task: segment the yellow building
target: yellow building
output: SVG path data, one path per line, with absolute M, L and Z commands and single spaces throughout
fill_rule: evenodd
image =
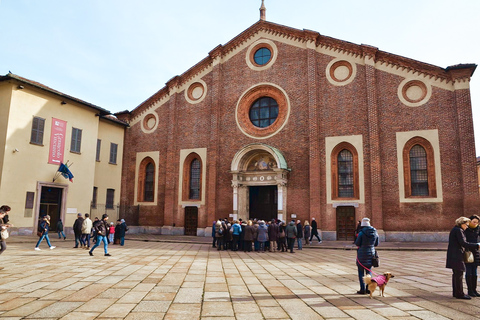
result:
M 12 234 L 31 234 L 36 228 L 39 215 L 49 214 L 51 218 L 51 228 L 55 231 L 58 219 L 62 219 L 67 230 L 72 227 L 78 213 L 91 213 L 93 218 L 107 212 L 112 220 L 118 218 L 118 207 L 120 196 L 124 130 L 127 125 L 110 114 L 107 110 L 52 89 L 41 84 L 10 73 L 0 77 L 0 205 L 7 204 L 12 208 L 9 218 L 13 225 Z M 58 172 L 61 163 L 66 163 L 74 177 L 72 183 Z

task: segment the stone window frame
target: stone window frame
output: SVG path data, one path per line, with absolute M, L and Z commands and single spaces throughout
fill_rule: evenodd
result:
M 191 202 L 197 202 L 202 201 L 202 195 L 203 173 L 203 162 L 201 156 L 195 152 L 191 152 L 185 159 L 183 163 L 184 163 L 183 168 L 182 194 L 182 201 Z M 192 163 L 196 159 L 199 161 L 200 167 L 199 195 L 199 199 L 190 199 L 190 195 L 191 167 Z
M 405 198 L 436 198 L 437 194 L 435 168 L 434 149 L 431 143 L 426 139 L 422 137 L 416 136 L 406 142 L 403 148 L 403 158 L 404 180 L 404 186 Z M 427 157 L 428 190 L 428 196 L 418 196 L 412 195 L 411 186 L 410 156 L 410 151 L 415 145 L 419 145 L 425 149 Z
M 332 200 L 360 200 L 359 179 L 359 158 L 358 153 L 355 147 L 351 144 L 347 142 L 341 142 L 332 149 L 331 156 L 331 170 L 332 192 Z M 352 153 L 353 158 L 354 192 L 354 197 L 339 197 L 338 192 L 338 157 L 339 153 L 344 150 L 347 150 Z
M 140 202 L 154 202 L 155 200 L 155 194 L 153 195 L 153 200 L 148 200 L 150 201 L 145 200 L 145 193 L 146 173 L 146 168 L 148 164 L 152 164 L 154 169 L 154 175 L 153 173 L 154 181 L 153 179 L 154 193 L 155 193 L 156 173 L 156 166 L 155 162 L 152 158 L 147 156 L 140 162 L 138 174 L 137 196 L 137 201 Z

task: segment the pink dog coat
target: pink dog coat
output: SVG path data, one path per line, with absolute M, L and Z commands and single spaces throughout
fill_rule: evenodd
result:
M 378 286 L 381 286 L 387 283 L 387 280 L 385 276 L 383 275 L 379 275 L 376 277 L 371 279 L 371 281 L 376 282 Z

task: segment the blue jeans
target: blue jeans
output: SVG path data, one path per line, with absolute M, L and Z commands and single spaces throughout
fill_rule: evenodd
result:
M 120 245 L 123 246 L 124 246 L 124 243 L 125 237 L 120 237 Z
M 91 248 L 90 252 L 93 252 L 94 249 L 99 246 L 101 241 L 105 242 L 104 243 L 104 251 L 106 255 L 108 252 L 108 241 L 107 236 L 98 235 L 97 238 L 97 240 L 94 246 Z
M 81 245 L 82 243 L 82 235 L 80 234 L 75 234 L 75 247 L 77 248 L 80 242 Z
M 88 245 L 86 246 L 90 247 L 90 234 L 82 234 L 82 238 L 84 245 Z
M 38 248 L 40 244 L 43 240 L 44 239 L 46 239 L 47 244 L 50 248 L 51 246 L 51 245 L 48 235 L 48 233 L 44 233 L 39 239 L 36 245 L 37 249 Z
M 63 235 L 63 238 L 66 238 L 66 236 L 64 232 L 65 231 L 58 231 L 58 236 L 60 240 Z
M 360 284 L 360 291 L 365 291 L 366 287 L 365 286 L 365 282 L 364 284 L 363 278 L 366 274 L 370 274 L 371 276 L 371 272 L 368 271 L 361 266 L 360 265 L 359 266 L 357 261 L 358 275 Z M 370 269 L 371 269 L 371 266 L 365 266 Z
M 466 269 L 466 276 L 477 276 L 477 264 L 475 263 L 465 263 Z
M 303 238 L 297 238 L 297 242 L 298 250 L 302 250 L 303 240 Z

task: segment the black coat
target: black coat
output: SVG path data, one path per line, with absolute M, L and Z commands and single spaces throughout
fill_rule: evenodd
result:
M 268 227 L 268 235 L 269 241 L 277 241 L 278 237 L 279 229 L 278 225 L 275 223 L 271 223 Z
M 312 220 L 311 227 L 311 235 L 318 235 L 317 227 L 317 223 L 316 220 Z
M 82 233 L 82 226 L 84 219 L 81 217 L 80 217 L 76 219 L 74 223 L 73 228 L 75 235 L 81 235 Z
M 449 235 L 449 240 L 447 252 L 446 268 L 462 271 L 464 272 L 466 270 L 464 260 L 464 253 L 465 249 L 472 250 L 478 250 L 478 243 L 471 243 L 467 242 L 464 231 L 461 227 L 455 226 L 451 231 Z
M 372 259 L 375 253 L 375 249 L 374 247 L 378 246 L 379 242 L 379 238 L 376 229 L 370 226 L 366 226 L 361 229 L 355 242 L 358 247 L 357 253 L 357 257 L 360 262 L 364 267 L 371 268 L 372 264 Z M 357 263 L 358 266 L 358 260 Z
M 297 230 L 297 238 L 302 238 L 304 237 L 303 232 L 303 228 L 301 224 L 302 223 L 298 223 L 296 226 Z
M 478 225 L 477 227 L 472 229 L 473 228 L 468 227 L 464 232 L 465 233 L 466 241 L 470 243 L 477 243 L 479 242 L 479 238 L 480 228 Z M 480 252 L 478 249 L 474 249 L 472 250 L 471 250 L 474 256 L 475 260 L 476 265 L 480 264 Z

